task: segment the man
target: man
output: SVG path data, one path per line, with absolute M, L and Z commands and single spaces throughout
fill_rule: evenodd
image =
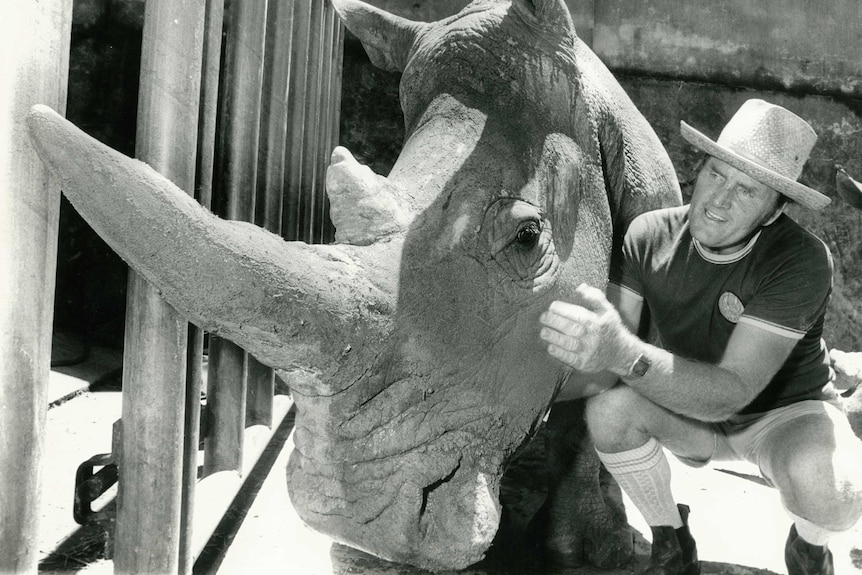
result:
M 581 285 L 572 303 L 554 302 L 543 316 L 541 335 L 553 357 L 582 372 L 611 374 L 603 390 L 588 399 L 585 418 L 600 459 L 643 514 L 653 533 L 652 555 L 644 574 L 700 574 L 695 542 L 687 526 L 688 507 L 675 504 L 670 489 L 670 472 L 663 447 L 691 466 L 702 466 L 712 460 L 745 459 L 757 465 L 766 480 L 780 491 L 782 503 L 794 521 L 784 549 L 789 575 L 833 574 L 832 557 L 827 544 L 834 534 L 851 528 L 862 515 L 862 442 L 852 433 L 832 383 L 834 376 L 821 334 L 832 281 L 832 258 L 826 246 L 782 212 L 789 201 L 814 210 L 829 204 L 829 198 L 797 181 L 817 137 L 807 123 L 784 108 L 759 100 L 749 100 L 742 105 L 715 142 L 681 122 L 681 136 L 708 155 L 696 181 L 690 205 L 647 213 L 632 222 L 625 238 L 623 271 L 612 275 L 607 297 L 597 289 Z M 637 337 L 646 311 L 662 347 L 653 346 Z

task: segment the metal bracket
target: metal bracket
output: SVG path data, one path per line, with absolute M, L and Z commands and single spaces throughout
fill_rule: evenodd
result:
M 76 473 L 73 514 L 74 519 L 79 525 L 84 525 L 98 521 L 102 518 L 100 513 L 92 511 L 92 503 L 118 481 L 118 468 L 113 459 L 113 454 L 100 454 L 92 457 L 79 466 Z M 94 473 L 94 467 L 103 467 L 99 471 Z
M 119 480 L 119 462 L 116 456 L 120 453 L 121 420 L 117 420 L 112 426 L 112 453 L 95 455 L 79 465 L 76 474 L 74 492 L 73 517 L 77 524 L 84 525 L 91 524 L 108 518 L 104 512 L 94 512 L 91 504 L 114 485 Z M 98 467 L 102 468 L 97 471 L 93 471 Z

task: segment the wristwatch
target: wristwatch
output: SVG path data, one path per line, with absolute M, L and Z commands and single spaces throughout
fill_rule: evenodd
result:
M 648 371 L 651 366 L 650 362 L 643 354 L 639 354 L 632 364 L 626 376 L 627 379 L 637 379 L 644 376 Z

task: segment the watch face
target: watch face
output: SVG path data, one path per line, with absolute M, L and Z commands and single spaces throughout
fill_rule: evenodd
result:
M 632 375 L 634 376 L 641 377 L 645 375 L 649 369 L 651 363 L 642 355 L 640 355 L 635 362 L 632 367 Z

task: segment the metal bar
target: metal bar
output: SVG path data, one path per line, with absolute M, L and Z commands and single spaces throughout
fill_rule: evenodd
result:
M 305 113 L 304 148 L 300 196 L 301 239 L 309 243 L 313 243 L 314 233 L 317 223 L 314 219 L 315 196 L 320 193 L 318 186 L 321 176 L 319 168 L 319 147 L 321 139 L 321 118 L 321 96 L 323 84 L 323 43 L 325 39 L 325 0 L 315 0 L 312 2 L 311 29 L 307 85 L 308 89 L 305 101 Z
M 291 44 L 291 75 L 288 96 L 288 129 L 286 157 L 285 194 L 283 215 L 282 236 L 289 240 L 300 240 L 300 224 L 299 201 L 303 167 L 305 120 L 305 102 L 307 98 L 307 69 L 308 71 L 311 28 L 311 1 L 295 2 L 293 36 Z
M 134 272 L 130 272 L 129 279 L 123 376 L 122 439 L 114 556 L 114 573 L 177 572 L 179 567 L 180 515 L 183 488 L 187 321 L 159 297 L 155 289 Z M 202 55 L 201 39 L 204 25 L 204 8 L 202 3 L 150 0 L 145 7 L 137 125 L 136 154 L 190 194 L 194 192 Z
M 261 106 L 261 133 L 258 156 L 258 172 L 255 223 L 274 233 L 279 233 L 282 222 L 283 195 L 287 125 L 288 117 L 288 92 L 291 69 L 291 43 L 293 36 L 294 3 L 277 0 L 270 0 L 267 15 L 267 33 Z
M 332 73 L 332 99 L 330 105 L 331 122 L 328 137 L 330 142 L 329 147 L 330 151 L 339 144 L 340 134 L 340 114 L 341 108 L 345 29 L 340 19 L 335 18 L 335 32 Z M 323 224 L 324 228 L 323 232 L 322 243 L 330 243 L 334 241 L 335 229 L 329 216 L 329 204 L 328 198 L 324 205 Z M 326 165 L 328 166 L 329 159 L 327 156 Z
M 287 124 L 287 94 L 290 70 L 290 43 L 292 34 L 293 4 L 277 0 L 270 0 L 267 13 L 267 26 L 261 106 L 261 130 L 258 154 L 258 173 L 255 208 L 255 223 L 276 234 L 280 233 L 282 213 L 285 143 Z M 246 426 L 262 424 L 271 427 L 275 379 L 274 371 L 251 357 L 249 361 L 249 375 L 246 411 Z
M 196 170 L 196 197 L 201 204 L 209 209 L 212 205 L 213 169 L 215 146 L 215 140 L 221 58 L 224 9 L 224 0 L 206 0 L 205 23 L 203 42 L 203 67 L 201 77 L 201 100 L 198 131 L 198 148 Z
M 205 443 L 203 477 L 222 470 L 237 471 L 242 460 L 243 444 L 243 433 L 245 426 L 246 387 L 248 364 L 245 352 L 230 341 L 211 335 L 209 345 L 209 364 L 207 400 L 207 432 Z
M 187 575 L 192 573 L 194 562 L 191 545 L 193 518 L 197 480 L 201 409 L 202 369 L 202 360 L 204 345 L 204 331 L 189 323 L 188 330 L 187 363 L 185 397 L 185 413 L 183 451 L 182 490 L 180 516 L 179 568 L 178 573 Z
M 260 108 L 266 22 L 266 2 L 262 0 L 247 1 L 231 0 L 225 4 L 224 35 L 225 39 L 219 107 L 219 120 L 216 132 L 213 202 L 214 212 L 227 219 L 253 221 L 257 172 L 257 159 L 260 128 Z M 207 409 L 208 422 L 204 464 L 205 475 L 222 470 L 239 470 L 241 466 L 247 390 L 247 354 L 235 344 L 221 338 L 210 337 L 210 364 L 212 371 L 208 376 Z
M 325 191 L 325 173 L 332 150 L 331 143 L 331 126 L 334 120 L 333 113 L 333 73 L 336 30 L 335 25 L 338 19 L 332 6 L 327 4 L 324 10 L 324 33 L 322 41 L 321 83 L 320 112 L 321 116 L 319 128 L 320 134 L 317 147 L 317 165 L 316 192 L 314 197 L 313 218 L 315 223 L 312 241 L 316 243 L 323 243 L 326 226 L 325 225 L 328 200 Z
M 47 104 L 64 115 L 65 109 L 72 13 L 72 0 L 53 2 L 33 2 L 29 0 L 10 0 L 0 4 L 0 54 L 4 55 L 0 73 L 0 243 L 0 417 L 0 551 L 0 572 L 35 572 L 38 558 L 37 536 L 40 514 L 40 489 L 51 350 L 51 335 L 56 267 L 60 188 L 31 147 L 24 120 L 33 104 Z
M 200 98 L 195 185 L 195 196 L 201 204 L 209 208 L 211 204 L 215 138 L 224 8 L 224 0 L 206 0 L 205 5 Z M 198 458 L 201 416 L 201 395 L 203 371 L 202 365 L 205 337 L 204 331 L 193 325 L 189 325 L 184 444 L 183 487 L 180 524 L 179 574 L 192 574 L 195 557 L 192 546 L 196 487 L 198 482 Z

